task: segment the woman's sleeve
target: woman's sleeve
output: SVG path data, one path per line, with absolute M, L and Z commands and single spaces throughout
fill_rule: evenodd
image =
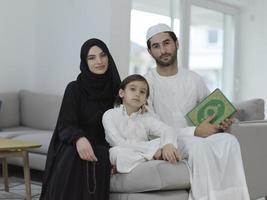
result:
M 62 102 L 58 119 L 57 126 L 59 135 L 59 139 L 65 143 L 74 143 L 78 140 L 77 139 L 85 135 L 83 131 L 82 130 L 78 128 L 78 123 L 79 103 L 78 90 L 77 86 L 75 82 L 70 82 L 72 83 L 69 83 L 65 91 Z

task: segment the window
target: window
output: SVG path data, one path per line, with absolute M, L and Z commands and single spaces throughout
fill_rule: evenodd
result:
M 235 46 L 234 37 L 235 33 L 234 16 L 235 11 L 230 9 L 227 7 L 219 6 L 216 4 L 209 1 L 193 1 L 189 8 L 190 10 L 189 41 L 188 63 L 189 69 L 195 71 L 203 77 L 206 84 L 211 91 L 217 88 L 221 88 L 227 96 L 231 99 L 233 98 L 234 66 L 234 53 Z
M 150 68 L 155 67 L 155 63 L 153 58 L 149 54 L 147 50 L 146 39 L 146 33 L 149 27 L 159 23 L 163 23 L 167 24 L 172 27 L 175 32 L 177 36 L 179 36 L 180 28 L 180 21 L 178 17 L 178 11 L 174 12 L 173 9 L 179 8 L 178 4 L 180 0 L 171 0 L 167 1 L 157 0 L 132 0 L 131 23 L 131 27 L 130 38 L 131 42 L 130 57 L 130 61 L 129 74 L 137 73 L 141 74 L 145 74 Z
M 209 0 L 168 0 L 164 1 L 160 0 L 132 0 L 131 23 L 131 34 L 130 36 L 131 42 L 129 74 L 135 73 L 144 74 L 151 68 L 156 66 L 154 61 L 147 51 L 145 38 L 147 29 L 151 26 L 160 23 L 165 23 L 172 27 L 178 38 L 180 45 L 178 53 L 179 57 L 178 61 L 179 67 L 189 68 L 202 76 L 209 89 L 212 90 L 218 87 L 231 99 L 233 96 L 234 72 L 235 48 L 235 17 L 238 11 L 233 7 Z
M 192 6 L 191 9 L 190 38 L 189 63 L 189 68 L 195 71 L 203 77 L 206 84 L 210 90 L 214 90 L 216 88 L 221 87 L 221 78 L 223 63 L 223 14 L 219 12 L 208 9 L 195 6 Z
M 213 44 L 217 44 L 218 42 L 218 30 L 208 30 L 208 43 L 212 45 Z

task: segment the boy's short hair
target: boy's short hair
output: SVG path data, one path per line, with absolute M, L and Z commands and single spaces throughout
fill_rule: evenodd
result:
M 134 75 L 131 75 L 125 78 L 121 83 L 119 87 L 119 89 L 120 89 L 124 90 L 126 86 L 130 83 L 134 81 L 141 81 L 146 83 L 147 87 L 147 91 L 146 98 L 150 97 L 149 96 L 150 91 L 149 90 L 149 85 L 146 79 L 141 75 L 137 74 L 132 74 Z M 122 104 L 122 100 L 120 96 L 119 97 L 119 93 L 115 99 L 114 106 L 120 106 L 118 105 Z

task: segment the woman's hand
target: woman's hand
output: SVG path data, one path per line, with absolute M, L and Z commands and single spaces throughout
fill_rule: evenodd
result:
M 86 137 L 83 137 L 79 138 L 76 142 L 76 147 L 79 155 L 82 160 L 93 161 L 97 161 L 97 159 L 95 155 L 92 147 L 90 143 Z
M 171 163 L 176 163 L 176 162 L 181 160 L 181 156 L 177 149 L 175 148 L 173 144 L 166 144 L 162 149 L 162 155 L 163 159 Z
M 111 171 L 111 175 L 113 175 L 117 173 L 118 173 L 117 170 L 116 165 L 112 165 Z

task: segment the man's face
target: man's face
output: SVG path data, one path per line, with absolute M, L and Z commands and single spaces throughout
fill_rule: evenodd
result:
M 155 35 L 150 39 L 151 48 L 152 49 L 148 50 L 150 54 L 155 60 L 158 66 L 165 67 L 167 67 L 171 65 L 175 62 L 177 61 L 177 57 L 178 43 L 179 42 L 175 43 L 169 34 L 170 33 L 159 33 Z

